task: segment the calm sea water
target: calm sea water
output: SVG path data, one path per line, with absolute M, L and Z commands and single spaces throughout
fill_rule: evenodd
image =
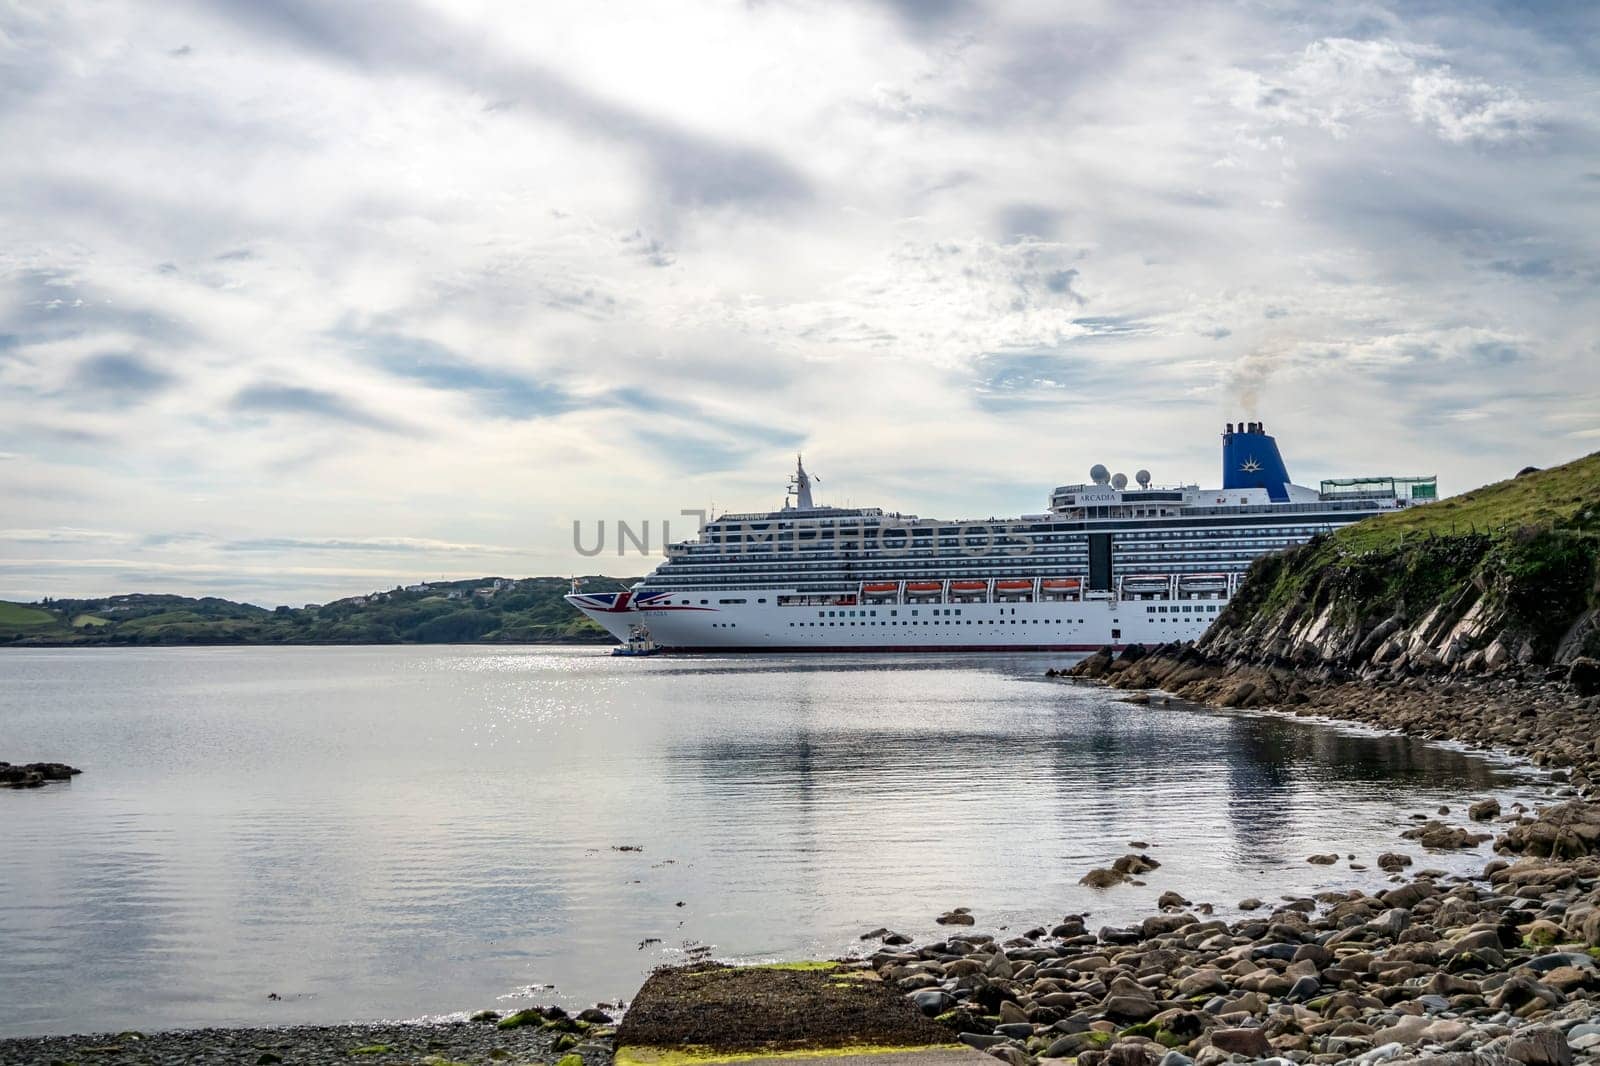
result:
M 0 651 L 0 759 L 68 761 L 87 770 L 69 785 L 0 794 L 0 1034 L 415 1017 L 514 1004 L 519 996 L 578 1005 L 630 996 L 649 969 L 704 944 L 720 958 L 792 958 L 836 954 L 876 925 L 932 935 L 934 916 L 957 904 L 974 908 L 982 928 L 1026 926 L 1082 910 L 1107 923 L 1145 913 L 1165 888 L 1223 905 L 1276 888 L 1372 883 L 1373 875 L 1305 864 L 1310 852 L 1354 853 L 1370 864 L 1411 814 L 1471 796 L 1528 794 L 1529 774 L 1445 748 L 1273 718 L 1125 705 L 1106 692 L 1042 679 L 1060 657 L 613 659 L 596 649 L 394 648 Z M 1145 840 L 1164 865 L 1142 886 L 1095 892 L 1076 885 L 1083 872 L 1126 851 L 1129 840 Z

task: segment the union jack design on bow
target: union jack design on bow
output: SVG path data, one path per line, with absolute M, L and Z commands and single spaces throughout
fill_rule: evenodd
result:
M 566 598 L 578 606 L 604 612 L 623 612 L 628 610 L 633 594 L 630 590 L 612 593 L 582 593 L 570 595 Z

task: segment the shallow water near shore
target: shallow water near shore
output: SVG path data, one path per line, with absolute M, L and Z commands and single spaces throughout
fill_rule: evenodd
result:
M 1479 869 L 1484 854 L 1427 855 L 1397 836 L 1413 814 L 1491 794 L 1508 801 L 1542 795 L 1531 771 L 1447 747 L 1274 717 L 1123 703 L 1116 692 L 1043 679 L 1063 656 L 614 658 L 595 648 L 409 647 L 14 650 L 0 652 L 0 759 L 69 761 L 86 772 L 68 784 L 0 795 L 0 1035 L 405 1018 L 536 1001 L 581 1006 L 630 996 L 651 968 L 702 947 L 726 959 L 816 958 L 858 948 L 859 934 L 882 924 L 914 936 L 935 935 L 934 916 L 954 906 L 972 907 L 980 929 L 1021 928 L 1087 910 L 1091 928 L 1144 916 L 1168 888 L 1228 911 L 1239 898 L 1329 886 L 1374 886 L 1380 874 L 1305 863 L 1311 853 L 1353 854 L 1370 867 L 1381 850 L 1408 851 L 1422 868 Z M 1140 840 L 1163 865 L 1138 885 L 1095 891 L 1076 884 L 1083 873 L 1125 852 Z

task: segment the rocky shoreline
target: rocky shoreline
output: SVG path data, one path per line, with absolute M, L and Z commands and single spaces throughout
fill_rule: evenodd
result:
M 1600 662 L 1582 657 L 1565 666 L 1482 673 L 1367 675 L 1222 659 L 1193 644 L 1167 644 L 1148 650 L 1136 645 L 1115 654 L 1107 647 L 1055 676 L 1099 682 L 1119 689 L 1162 692 L 1191 702 L 1227 708 L 1260 709 L 1353 722 L 1431 740 L 1444 740 L 1521 757 L 1557 773 L 1557 780 L 1569 780 L 1577 795 L 1593 795 L 1600 789 Z
M 1562 1066 L 1600 1057 L 1600 803 L 1591 802 L 1600 774 L 1600 706 L 1581 661 L 1565 668 L 1476 675 L 1351 678 L 1211 658 L 1190 644 L 1100 652 L 1057 676 L 1083 678 L 1148 695 L 1156 689 L 1193 701 L 1350 721 L 1517 755 L 1549 769 L 1555 803 L 1535 814 L 1484 800 L 1467 810 L 1473 829 L 1432 819 L 1402 834 L 1428 850 L 1472 847 L 1493 836 L 1496 855 L 1476 877 L 1423 870 L 1405 877 L 1410 857 L 1385 853 L 1375 865 L 1391 874 L 1389 888 L 1239 901 L 1242 918 L 1229 922 L 1172 892 L 1162 894 L 1157 912 L 1134 926 L 1092 928 L 1076 914 L 1005 940 L 966 929 L 930 945 L 888 939 L 870 958 L 876 973 L 908 993 L 923 1011 L 957 1030 L 961 1041 L 1015 1066 L 1069 1059 L 1081 1066 L 1209 1066 L 1244 1061 L 1361 1066 L 1425 1062 L 1449 1066 Z M 1109 890 L 1160 865 L 1138 852 L 1086 874 L 1082 883 Z
M 1402 877 L 1404 856 L 1380 856 L 1379 867 L 1395 871 L 1381 892 L 1346 891 L 1238 902 L 1243 918 L 1229 922 L 1171 892 L 1162 895 L 1158 912 L 1131 926 L 1093 928 L 1078 914 L 1006 939 L 964 928 L 937 942 L 913 946 L 885 930 L 869 965 L 969 1045 L 1015 1066 L 1074 1060 L 1078 1066 L 1209 1066 L 1247 1062 L 1364 1066 L 1426 1062 L 1447 1066 L 1561 1066 L 1600 1059 L 1600 858 L 1600 806 L 1571 799 L 1531 816 L 1515 811 L 1501 819 L 1494 858 L 1477 877 L 1454 877 L 1426 870 Z M 1148 868 L 1148 856 L 1130 855 L 1084 881 L 1109 887 Z M 1485 804 L 1470 813 L 1476 821 L 1498 816 L 1498 807 Z
M 1473 877 L 1411 867 L 1411 857 L 1387 852 L 1372 862 L 1389 879 L 1383 888 L 1239 901 L 1237 918 L 1218 917 L 1213 906 L 1164 892 L 1153 914 L 1132 926 L 1094 926 L 1074 914 L 1016 935 L 986 933 L 966 907 L 939 916 L 949 935 L 924 944 L 882 928 L 869 935 L 876 948 L 853 963 L 902 993 L 960 1042 L 1014 1066 L 1073 1060 L 1080 1066 L 1205 1066 L 1249 1062 L 1363 1066 L 1427 1061 L 1445 1066 L 1560 1066 L 1600 1059 L 1600 804 L 1588 801 L 1600 779 L 1600 707 L 1563 673 L 1372 680 L 1322 679 L 1243 663 L 1221 668 L 1187 645 L 1092 655 L 1072 672 L 1149 698 L 1154 688 L 1215 703 L 1353 721 L 1519 755 L 1550 769 L 1554 804 L 1537 813 L 1484 800 L 1463 811 L 1467 825 L 1429 819 L 1403 833 L 1425 852 L 1474 847 L 1492 835 L 1497 856 Z M 603 1066 L 615 1051 L 609 1019 L 546 1008 L 441 1025 L 361 1025 L 0 1039 L 0 1064 L 48 1062 L 169 1063 L 526 1063 Z M 1111 892 L 1160 866 L 1138 850 L 1084 876 L 1085 883 Z M 1326 865 L 1340 857 L 1312 855 L 1306 861 Z
M 224 1063 L 230 1066 L 327 1066 L 337 1064 L 449 1066 L 453 1063 L 534 1064 L 545 1066 L 604 1066 L 612 1060 L 614 1030 L 606 1023 L 567 1017 L 560 1008 L 545 1008 L 502 1016 L 494 1011 L 480 1011 L 469 1019 L 438 1023 L 384 1023 L 266 1028 L 208 1029 L 0 1039 L 0 1066 L 78 1063 L 207 1066 Z

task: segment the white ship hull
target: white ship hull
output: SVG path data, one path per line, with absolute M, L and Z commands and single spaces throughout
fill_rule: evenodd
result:
M 1136 474 L 1137 489 L 1099 464 L 1090 470 L 1092 483 L 1056 486 L 1047 513 L 975 520 L 925 519 L 880 509 L 818 506 L 799 457 L 782 510 L 720 515 L 706 522 L 696 538 L 666 545 L 664 562 L 629 590 L 586 593 L 577 581 L 568 601 L 622 642 L 641 626 L 658 647 L 671 651 L 1080 651 L 1198 639 L 1213 622 L 1254 561 L 1365 518 L 1437 496 L 1433 477 L 1346 478 L 1315 489 L 1291 483 L 1274 439 L 1259 422 L 1228 424 L 1223 435 L 1223 487 L 1154 486 L 1147 471 Z
M 1223 605 L 1223 600 L 1121 600 L 1090 598 L 1084 600 L 1006 603 L 874 604 L 834 607 L 779 605 L 778 598 L 795 594 L 791 589 L 740 590 L 744 604 L 719 604 L 715 595 L 704 596 L 708 603 L 645 608 L 599 609 L 584 601 L 594 597 L 571 596 L 567 599 L 618 639 L 626 642 L 631 627 L 642 622 L 659 648 L 676 652 L 792 651 L 826 652 L 895 651 L 1092 651 L 1107 645 L 1151 644 L 1198 639 Z

